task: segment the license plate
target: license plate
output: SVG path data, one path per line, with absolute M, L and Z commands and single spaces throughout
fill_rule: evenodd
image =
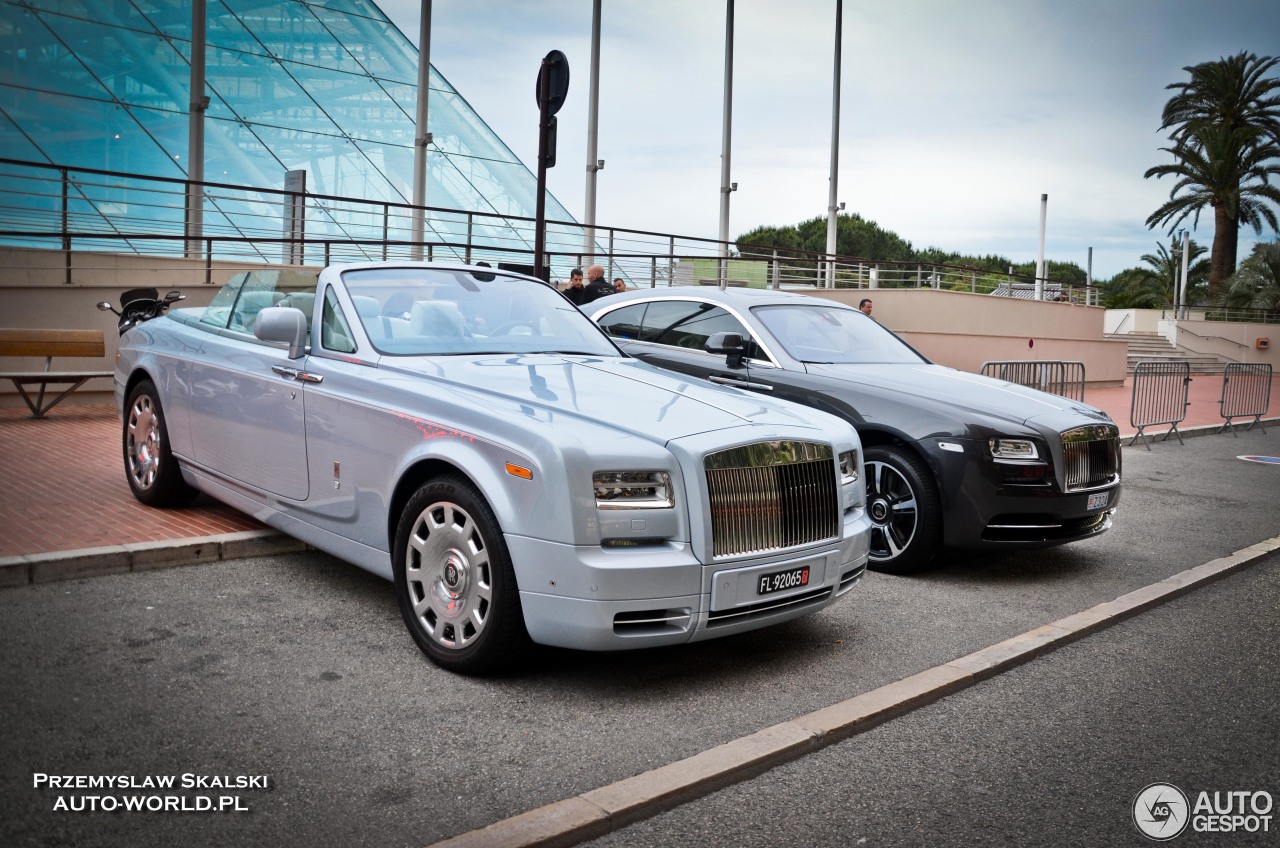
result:
M 783 571 L 759 575 L 757 586 L 757 594 L 761 596 L 808 585 L 810 577 L 810 566 L 804 566 Z
M 1086 509 L 1089 510 L 1101 509 L 1107 506 L 1109 499 L 1109 492 L 1102 492 L 1089 495 Z

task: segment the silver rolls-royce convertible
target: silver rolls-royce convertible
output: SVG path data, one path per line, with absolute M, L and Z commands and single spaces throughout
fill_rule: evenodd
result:
M 369 263 L 329 267 L 316 276 L 284 271 L 239 273 L 203 308 L 176 309 L 125 331 L 115 373 L 126 476 L 137 499 L 152 506 L 181 505 L 202 491 L 290 535 L 393 581 L 405 624 L 424 653 L 444 668 L 467 673 L 491 672 L 516 663 L 531 642 L 593 651 L 671 645 L 741 632 L 818 611 L 855 586 L 866 568 L 871 522 L 865 510 L 860 441 L 851 425 L 826 413 L 665 372 L 626 355 L 561 294 L 540 280 L 488 268 L 420 263 Z

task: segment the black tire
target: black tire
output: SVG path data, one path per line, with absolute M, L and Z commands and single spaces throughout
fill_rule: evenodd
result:
M 489 505 L 468 481 L 450 475 L 425 483 L 407 503 L 398 522 L 393 557 L 395 588 L 402 616 L 418 647 L 437 665 L 454 672 L 476 675 L 497 673 L 511 668 L 524 658 L 532 644 L 526 631 L 514 571 L 501 529 Z
M 873 570 L 893 574 L 905 574 L 918 571 L 929 565 L 941 550 L 941 506 L 935 482 L 920 458 L 907 449 L 886 445 L 867 448 L 864 453 L 867 494 L 867 509 L 873 524 L 868 567 Z
M 136 499 L 148 507 L 180 507 L 189 504 L 199 492 L 186 483 L 171 450 L 163 411 L 156 388 L 150 380 L 143 380 L 136 385 L 130 394 L 125 409 L 122 436 L 123 457 L 127 480 Z

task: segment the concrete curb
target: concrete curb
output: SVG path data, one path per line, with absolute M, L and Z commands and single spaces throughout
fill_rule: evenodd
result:
M 220 561 L 248 557 L 296 552 L 308 549 L 306 544 L 273 530 L 261 529 L 177 540 L 138 543 L 47 553 L 0 557 L 0 588 L 11 587 Z
M 572 846 L 619 829 L 842 740 L 987 679 L 1261 561 L 1280 548 L 1277 536 L 983 649 L 871 691 L 663 766 L 441 841 L 429 848 L 533 848 L 537 846 Z

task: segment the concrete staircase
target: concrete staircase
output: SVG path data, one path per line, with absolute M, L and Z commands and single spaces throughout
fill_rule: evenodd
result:
M 1175 346 L 1158 333 L 1140 332 L 1125 334 L 1106 334 L 1106 339 L 1127 341 L 1128 346 L 1126 371 L 1132 374 L 1138 361 L 1188 362 L 1191 375 L 1222 375 L 1224 366 L 1233 360 L 1214 355 L 1194 353 Z

